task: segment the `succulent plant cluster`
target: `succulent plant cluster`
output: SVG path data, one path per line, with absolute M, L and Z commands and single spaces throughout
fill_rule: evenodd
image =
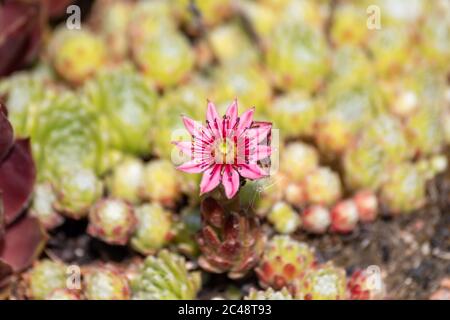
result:
M 450 141 L 450 110 L 448 78 L 450 55 L 450 10 L 443 1 L 418 0 L 392 5 L 392 1 L 218 0 L 97 0 L 81 29 L 70 30 L 63 25 L 53 27 L 45 21 L 60 16 L 68 2 L 13 0 L 0 5 L 0 76 L 11 75 L 0 80 L 0 298 L 13 296 L 11 282 L 25 283 L 27 299 L 195 299 L 212 274 L 222 273 L 231 279 L 251 280 L 252 272 L 258 277 L 245 299 L 381 299 L 385 292 L 375 291 L 366 269 L 349 275 L 331 262 L 319 263 L 313 248 L 306 243 L 295 240 L 298 232 L 351 234 L 360 224 L 373 222 L 381 212 L 392 215 L 407 214 L 422 208 L 427 202 L 426 184 L 448 168 L 446 150 Z M 138 259 L 117 264 L 89 264 L 81 267 L 80 289 L 68 288 L 67 263 L 41 253 L 49 234 L 64 227 L 69 219 L 87 223 L 85 233 L 111 248 L 119 247 Z M 187 162 L 177 168 L 171 159 L 202 154 L 207 146 L 214 159 L 227 145 L 229 137 L 237 153 L 258 154 L 253 163 L 213 166 Z M 374 2 L 381 8 L 383 28 L 368 29 L 366 7 Z M 278 159 L 272 156 L 273 150 L 261 144 L 274 138 L 271 128 L 279 129 Z M 192 119 L 203 119 L 206 111 L 207 121 L 200 136 Z M 238 141 L 246 132 L 257 132 L 257 142 Z M 238 115 L 236 98 L 245 108 L 256 107 Z M 273 169 L 268 176 L 262 164 L 269 158 Z M 28 70 L 11 73 L 28 66 Z M 204 172 L 204 176 L 187 174 Z

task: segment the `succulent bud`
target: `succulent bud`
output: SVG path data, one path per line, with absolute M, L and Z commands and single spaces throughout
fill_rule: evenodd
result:
M 62 175 L 60 180 L 57 180 L 54 184 L 54 189 L 57 193 L 57 200 L 55 204 L 55 208 L 71 218 L 78 219 L 85 217 L 88 213 L 89 208 L 101 197 L 103 190 L 101 181 L 98 179 L 92 171 L 84 169 L 69 171 Z
M 359 192 L 358 192 L 353 196 L 353 200 L 356 205 L 360 221 L 365 222 L 372 222 L 376 219 L 378 212 L 378 200 L 376 194 L 369 190 L 364 190 Z
M 104 38 L 104 42 L 108 44 L 108 55 L 112 56 L 113 59 L 117 61 L 121 60 L 126 57 L 129 49 L 129 45 L 127 35 L 128 27 L 130 23 L 131 12 L 133 8 L 130 1 L 113 1 L 108 0 L 104 1 L 97 1 L 94 7 L 95 18 L 99 18 L 99 30 Z
M 418 209 L 424 205 L 426 201 L 426 183 L 425 178 L 416 165 L 408 163 L 403 163 L 390 170 L 387 180 L 382 186 L 381 191 L 381 200 L 390 210 L 393 214 L 406 213 Z
M 56 196 L 53 190 L 51 185 L 48 183 L 42 183 L 35 186 L 34 195 L 33 201 L 30 210 L 30 215 L 37 217 L 42 224 L 46 229 L 52 229 L 58 226 L 63 223 L 64 219 L 56 211 L 53 206 L 56 200 Z
M 129 284 L 126 277 L 111 267 L 91 267 L 86 270 L 83 279 L 83 290 L 84 294 L 88 300 L 126 300 L 130 299 L 131 295 Z
M 342 300 L 346 299 L 346 277 L 345 270 L 336 267 L 330 262 L 310 269 L 303 279 L 299 281 L 295 281 L 296 289 L 296 298 L 308 300 Z
M 314 124 L 320 113 L 320 104 L 304 93 L 299 91 L 294 91 L 276 98 L 269 113 L 273 114 L 274 124 L 275 127 L 280 130 L 282 135 L 287 138 L 291 137 L 306 136 L 312 136 L 314 129 Z
M 122 200 L 109 198 L 111 199 L 100 199 L 91 209 L 89 215 L 89 223 L 87 231 L 90 235 L 101 239 L 111 244 L 125 245 L 133 232 L 136 225 L 136 218 L 132 206 Z
M 362 14 L 361 13 L 363 9 L 352 3 L 345 3 L 337 6 L 333 16 L 334 18 L 330 34 L 332 42 L 336 45 L 339 46 L 346 44 L 356 46 L 363 45 L 367 40 L 369 29 L 365 27 L 366 25 L 366 15 Z M 359 26 L 365 26 L 362 28 Z
M 329 112 L 319 119 L 316 125 L 315 139 L 317 144 L 322 151 L 327 154 L 335 154 L 343 152 L 347 146 L 351 144 L 353 137 L 353 131 L 348 123 L 348 119 L 344 115 L 339 112 Z
M 335 232 L 342 233 L 348 233 L 354 230 L 358 222 L 359 216 L 358 209 L 355 202 L 350 199 L 341 201 L 334 205 L 331 211 L 331 230 Z
M 53 65 L 58 74 L 63 78 L 73 84 L 77 85 L 82 84 L 88 78 L 98 71 L 102 67 L 106 61 L 105 47 L 103 42 L 91 32 L 87 30 L 69 30 L 65 28 L 61 28 L 55 32 L 49 46 L 50 50 L 49 54 Z
M 354 272 L 348 281 L 347 288 L 348 298 L 352 300 L 376 300 L 383 299 L 385 295 L 384 286 L 381 279 L 378 275 L 372 274 L 367 270 L 358 270 Z
M 46 296 L 45 300 L 81 300 L 81 298 L 79 294 L 73 290 L 67 289 L 60 288 L 53 290 L 51 293 Z
M 147 39 L 137 47 L 133 48 L 133 56 L 136 63 L 148 79 L 157 86 L 163 88 L 173 86 L 184 80 L 192 70 L 194 66 L 195 58 L 194 54 L 190 47 L 188 40 L 176 30 L 169 30 L 166 32 L 161 32 Z
M 131 239 L 131 246 L 139 252 L 145 255 L 153 254 L 157 250 L 161 248 L 168 243 L 172 235 L 171 231 L 172 227 L 172 221 L 171 212 L 166 210 L 158 204 L 145 204 L 135 208 L 135 213 L 137 220 L 137 227 Z
M 287 287 L 290 291 L 292 288 L 292 281 L 303 277 L 308 269 L 313 266 L 315 259 L 313 250 L 306 244 L 293 240 L 288 236 L 274 236 L 267 244 L 262 258 L 256 272 L 258 276 L 260 284 L 264 287 L 271 287 L 277 290 Z
M 266 289 L 265 291 L 261 290 L 257 290 L 253 288 L 252 287 L 248 295 L 244 297 L 244 300 L 293 300 L 292 296 L 286 288 L 281 289 L 280 291 L 276 291 L 271 288 Z
M 139 191 L 142 184 L 144 170 L 144 166 L 141 160 L 137 158 L 127 158 L 120 163 L 114 167 L 111 177 L 109 181 L 109 188 L 111 196 L 128 201 L 131 203 L 136 203 L 139 199 Z
M 141 192 L 144 198 L 149 200 L 158 202 L 166 206 L 173 206 L 181 195 L 179 181 L 179 177 L 178 173 L 170 161 L 160 159 L 162 160 L 153 160 L 146 165 L 144 171 L 143 184 L 141 188 Z
M 197 241 L 203 254 L 199 259 L 199 263 L 202 268 L 210 272 L 217 273 L 228 272 L 228 276 L 233 279 L 242 277 L 258 263 L 264 247 L 264 237 L 260 228 L 258 219 L 246 212 L 237 212 L 225 210 L 217 201 L 210 197 L 203 200 L 201 205 L 202 221 L 202 227 L 197 236 Z
M 331 214 L 327 208 L 319 205 L 313 205 L 306 208 L 303 212 L 302 219 L 303 225 L 303 229 L 309 232 L 318 234 L 322 234 L 327 230 L 331 223 Z
M 361 139 L 365 140 L 365 143 L 378 145 L 382 149 L 383 155 L 383 163 L 398 163 L 413 156 L 413 151 L 408 144 L 405 135 L 403 126 L 399 119 L 393 116 L 385 114 L 382 114 L 371 121 L 369 125 L 365 128 Z
M 66 289 L 66 268 L 64 264 L 45 259 L 35 263 L 31 270 L 26 273 L 24 277 L 27 285 L 26 296 L 31 299 L 38 300 L 43 300 L 55 289 Z
M 235 64 L 245 65 L 256 62 L 259 59 L 258 52 L 243 28 L 240 24 L 231 22 L 217 27 L 210 31 L 208 39 L 214 54 L 222 64 L 230 65 Z M 227 43 L 234 43 L 234 46 L 228 46 Z
M 302 184 L 298 183 L 289 183 L 286 187 L 284 192 L 284 196 L 287 202 L 292 205 L 298 207 L 305 203 L 307 198 L 305 192 L 304 187 Z
M 422 105 L 421 108 L 408 118 L 406 124 L 406 134 L 409 145 L 416 153 L 422 156 L 438 152 L 443 148 L 444 134 L 442 128 L 439 109 L 434 106 Z
M 440 174 L 444 172 L 448 167 L 448 161 L 446 156 L 441 154 L 440 154 L 433 156 L 430 160 L 430 164 L 431 170 L 433 174 L 433 178 L 436 174 Z
M 343 157 L 343 165 L 346 185 L 352 190 L 363 189 L 367 189 L 374 190 L 379 188 L 384 179 L 386 173 L 385 170 L 384 154 L 381 146 L 373 143 L 369 143 L 363 140 L 359 140 L 353 145 L 347 149 Z
M 268 221 L 272 223 L 276 231 L 280 233 L 289 234 L 293 232 L 300 226 L 301 222 L 300 218 L 297 212 L 288 204 L 284 202 L 278 202 L 273 206 L 271 210 L 267 216 Z
M 317 150 L 313 147 L 301 142 L 289 143 L 282 151 L 281 154 L 280 166 L 280 170 L 286 174 L 290 180 L 301 182 L 305 176 L 312 172 L 318 167 L 319 157 Z
M 336 202 L 341 196 L 342 190 L 340 179 L 337 173 L 326 167 L 320 167 L 306 176 L 304 183 L 306 191 L 308 201 L 314 204 L 330 205 Z
M 397 93 L 395 97 L 393 98 L 393 102 L 390 106 L 390 110 L 396 115 L 403 117 L 407 117 L 415 112 L 419 105 L 419 99 L 417 95 L 414 91 L 409 90 L 405 90 Z
M 131 281 L 133 294 L 133 299 L 142 300 L 190 300 L 195 299 L 201 286 L 201 277 L 199 272 L 189 272 L 187 268 L 185 259 L 183 257 L 165 250 L 161 250 L 157 256 L 151 256 L 147 257 L 138 275 Z

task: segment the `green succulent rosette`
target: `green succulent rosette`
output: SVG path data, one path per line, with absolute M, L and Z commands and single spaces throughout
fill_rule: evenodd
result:
M 150 153 L 150 131 L 156 107 L 156 93 L 143 77 L 132 70 L 131 68 L 124 67 L 101 73 L 92 81 L 88 83 L 84 89 L 88 107 L 99 121 L 99 134 L 107 147 L 123 152 L 139 155 L 146 155 Z
M 107 51 L 106 44 L 95 34 L 91 30 L 85 29 L 80 30 L 61 27 L 54 32 L 48 47 L 48 54 L 50 61 L 56 72 L 59 76 L 68 82 L 73 85 L 80 85 L 89 78 L 103 68 L 107 61 L 106 53 Z
M 66 287 L 66 281 L 67 277 L 66 272 L 66 266 L 61 263 L 52 261 L 47 258 L 36 263 L 32 268 L 25 276 L 25 281 L 27 285 L 26 294 L 28 298 L 36 300 L 42 300 L 55 289 L 61 289 Z
M 279 88 L 285 90 L 289 90 L 293 88 L 303 88 L 312 91 L 318 88 L 322 82 L 329 69 L 328 49 L 323 35 L 318 32 L 314 29 L 305 25 L 297 23 L 283 23 L 276 27 L 268 42 L 270 43 L 266 53 L 266 63 L 275 85 Z
M 426 203 L 426 181 L 425 177 L 416 165 L 409 163 L 403 163 L 396 166 L 389 171 L 388 177 L 381 187 L 381 200 L 394 214 L 407 213 L 420 208 Z
M 59 178 L 60 173 L 69 169 L 74 170 L 77 168 L 82 169 L 87 169 L 97 173 L 101 172 L 104 152 L 104 146 L 100 138 L 96 115 L 88 111 L 84 102 L 72 93 L 64 92 L 53 98 L 47 102 L 38 115 L 37 124 L 31 134 L 33 153 L 37 166 L 40 180 L 48 180 L 52 181 Z
M 332 154 L 341 153 L 355 140 L 357 134 L 371 119 L 384 110 L 384 101 L 380 93 L 376 88 L 374 83 L 350 83 L 344 78 L 331 83 L 327 90 L 326 103 L 328 110 L 318 120 L 316 124 L 315 139 L 320 148 L 328 155 Z
M 186 37 L 175 30 L 171 31 L 169 30 L 166 32 L 161 32 L 147 39 L 133 50 L 133 57 L 136 64 L 150 82 L 161 88 L 165 88 L 177 85 L 188 78 L 193 70 L 195 62 L 195 55 Z
M 142 254 L 147 255 L 153 254 L 158 250 L 168 244 L 171 237 L 172 225 L 173 225 L 172 218 L 172 214 L 170 211 L 166 210 L 160 205 L 155 203 L 156 204 L 145 204 L 135 208 L 135 213 L 137 220 L 137 227 L 131 239 L 131 247 Z
M 131 281 L 131 285 L 134 299 L 139 300 L 190 300 L 195 299 L 201 286 L 201 278 L 199 272 L 190 272 L 187 268 L 185 259 L 183 257 L 166 250 L 162 250 L 157 256 L 151 256 L 147 257 L 143 265 L 135 278 Z
M 0 96 L 5 98 L 4 102 L 8 109 L 8 117 L 14 128 L 15 135 L 21 137 L 28 137 L 33 133 L 37 124 L 41 110 L 47 108 L 52 99 L 58 92 L 57 88 L 52 85 L 45 86 L 52 81 L 52 74 L 47 67 L 43 65 L 35 69 L 31 72 L 20 72 L 15 74 L 10 77 L 0 81 Z

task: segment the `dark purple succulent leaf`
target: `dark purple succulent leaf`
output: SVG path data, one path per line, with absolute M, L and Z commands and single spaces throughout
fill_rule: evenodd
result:
M 31 63 L 37 56 L 42 38 L 44 17 L 42 7 L 42 3 L 30 1 L 8 0 L 4 0 L 0 6 L 0 77 L 10 74 L 14 71 L 24 67 Z
M 30 147 L 30 143 L 29 139 L 17 139 L 7 156 L 5 157 L 0 165 L 0 190 L 3 202 L 5 223 L 7 226 L 16 220 L 20 215 L 28 203 L 31 197 L 36 176 L 36 171 Z
M 69 6 L 76 1 L 73 0 L 43 0 L 46 6 L 46 12 L 49 18 L 51 19 L 55 19 L 63 16 L 66 14 L 68 6 Z
M 0 250 L 0 260 L 2 260 L 10 266 L 14 272 L 19 272 L 29 267 L 40 254 L 44 248 L 48 237 L 43 227 L 37 218 L 28 216 L 24 216 L 6 229 L 6 232 Z
M 5 299 L 6 299 L 9 294 L 9 290 L 13 273 L 13 271 L 10 265 L 5 262 L 1 260 L 0 261 L 0 300 Z
M 1 192 L 0 194 L 0 246 L 1 246 L 5 231 L 5 224 L 4 211 L 2 197 Z
M 11 147 L 13 143 L 13 129 L 10 123 L 6 117 L 6 109 L 0 102 L 0 162 L 6 155 Z

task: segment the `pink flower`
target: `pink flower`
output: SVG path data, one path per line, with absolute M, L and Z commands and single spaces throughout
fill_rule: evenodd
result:
M 189 156 L 190 160 L 177 167 L 179 170 L 190 173 L 203 173 L 200 189 L 201 194 L 210 192 L 222 182 L 227 198 L 232 198 L 240 188 L 240 176 L 252 180 L 261 178 L 269 174 L 261 168 L 262 160 L 269 160 L 271 153 L 270 141 L 271 123 L 253 121 L 254 108 L 248 110 L 238 117 L 237 99 L 227 109 L 225 116 L 221 119 L 218 115 L 215 105 L 208 101 L 206 125 L 203 125 L 183 115 L 183 121 L 186 128 L 191 135 L 191 141 L 173 142 L 183 153 Z

